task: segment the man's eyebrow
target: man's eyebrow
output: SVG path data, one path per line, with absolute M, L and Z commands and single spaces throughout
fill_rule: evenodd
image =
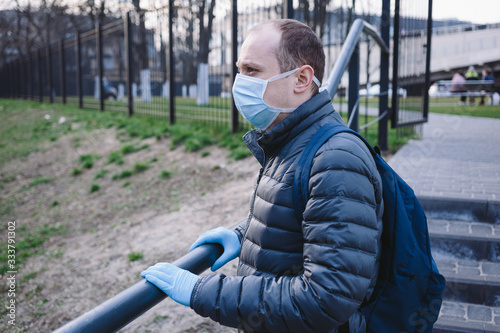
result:
M 239 60 L 236 62 L 236 66 L 239 68 L 243 67 L 250 67 L 258 69 L 262 67 L 258 64 L 251 61 L 247 62 Z

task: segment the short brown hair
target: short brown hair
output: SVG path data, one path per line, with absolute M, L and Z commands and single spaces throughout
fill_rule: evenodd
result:
M 321 82 L 323 81 L 325 62 L 325 55 L 322 43 L 318 36 L 314 33 L 310 27 L 298 21 L 290 19 L 279 19 L 270 21 L 281 33 L 281 37 L 280 42 L 275 51 L 276 57 L 282 73 L 299 67 L 305 65 L 309 65 L 313 68 L 315 77 Z M 318 92 L 319 88 L 314 83 L 313 88 L 313 94 Z

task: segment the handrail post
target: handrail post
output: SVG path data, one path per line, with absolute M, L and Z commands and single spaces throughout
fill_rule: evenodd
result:
M 349 64 L 349 72 L 348 95 L 348 108 L 349 128 L 359 133 L 359 119 L 358 115 L 359 105 L 359 92 L 360 70 L 360 63 L 359 46 L 359 42 L 354 49 Z

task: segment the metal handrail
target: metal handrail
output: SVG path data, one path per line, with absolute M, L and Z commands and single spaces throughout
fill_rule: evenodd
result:
M 356 19 L 353 23 L 342 48 L 339 56 L 330 74 L 326 88 L 329 92 L 332 100 L 334 96 L 342 77 L 348 66 L 349 62 L 363 32 L 364 33 L 372 37 L 380 47 L 384 53 L 389 54 L 389 48 L 372 25 L 361 19 Z
M 54 333 L 103 333 L 116 332 L 167 297 L 165 293 L 152 284 L 144 280 L 137 283 L 68 323 L 54 331 Z M 179 259 L 173 262 L 172 264 L 196 274 L 200 274 L 213 265 L 215 261 L 223 252 L 223 248 L 217 244 L 205 244 L 196 248 Z

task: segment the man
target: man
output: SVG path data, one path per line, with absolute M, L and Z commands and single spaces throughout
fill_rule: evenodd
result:
M 220 243 L 224 248 L 224 253 L 212 267 L 213 271 L 239 255 L 238 276 L 232 277 L 216 274 L 200 277 L 167 263 L 160 263 L 143 272 L 142 276 L 160 288 L 176 301 L 192 308 L 199 314 L 213 319 L 224 325 L 252 332 L 336 332 L 345 322 L 349 322 L 349 332 L 365 332 L 365 322 L 359 308 L 364 299 L 370 296 L 377 277 L 383 209 L 381 180 L 370 153 L 362 142 L 351 134 L 343 133 L 331 138 L 316 153 L 312 166 L 309 187 L 309 198 L 301 220 L 297 220 L 294 213 L 292 187 L 296 165 L 304 147 L 321 125 L 332 122 L 343 123 L 341 117 L 334 111 L 328 92 L 319 92 L 320 81 L 323 77 L 325 57 L 321 42 L 308 26 L 293 20 L 274 20 L 253 27 L 243 44 L 237 65 L 240 71 L 234 82 L 233 95 L 240 113 L 257 128 L 244 135 L 244 140 L 262 166 L 251 203 L 249 217 L 234 231 L 218 228 L 201 235 L 192 248 L 204 243 Z

